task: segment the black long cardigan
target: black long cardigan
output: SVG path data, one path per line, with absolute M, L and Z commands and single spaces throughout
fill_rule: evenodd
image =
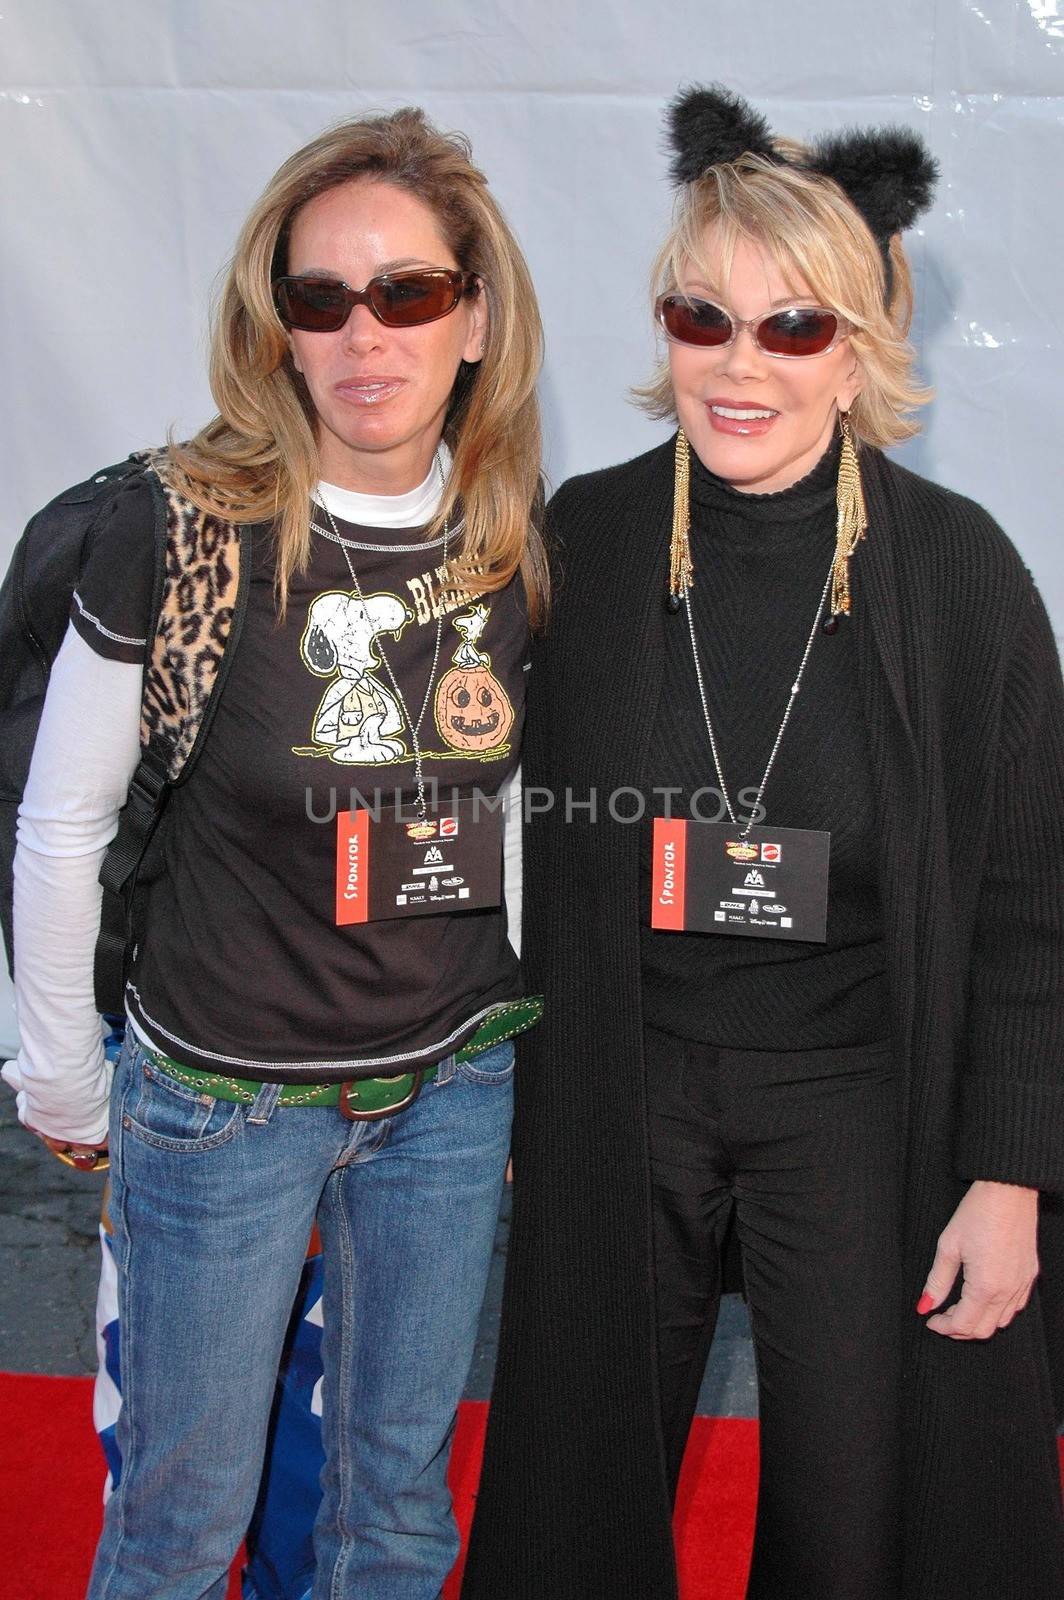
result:
M 881 889 L 906 1151 L 905 1288 L 916 1302 L 941 1230 L 972 1177 L 1040 1186 L 1042 1281 L 1030 1308 L 988 1342 L 951 1342 L 906 1319 L 906 1600 L 1061 1600 L 1064 1558 L 1053 1426 L 1064 1387 L 1064 873 L 1064 697 L 1055 642 L 1042 604 L 1016 551 L 984 510 L 865 449 L 861 459 L 871 530 L 851 565 L 860 681 L 876 794 Z M 642 785 L 660 687 L 673 471 L 671 442 L 625 465 L 569 481 L 551 503 L 559 577 L 551 626 L 535 654 L 523 772 L 535 813 L 526 841 L 525 962 L 528 982 L 547 997 L 544 1023 L 528 1037 L 518 1073 L 513 1224 L 494 1399 L 463 1600 L 673 1600 L 677 1594 L 656 1386 L 639 955 L 638 827 L 611 822 L 605 805 L 611 790 Z M 597 791 L 598 819 L 579 806 Z

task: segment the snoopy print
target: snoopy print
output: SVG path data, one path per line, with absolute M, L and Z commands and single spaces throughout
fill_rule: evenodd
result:
M 318 595 L 311 604 L 300 644 L 301 659 L 313 674 L 331 678 L 312 723 L 313 750 L 297 749 L 296 754 L 326 754 L 335 763 L 378 765 L 404 759 L 408 754 L 407 745 L 399 736 L 404 728 L 404 715 L 394 693 L 373 674 L 383 663 L 374 643 L 385 632 L 398 639 L 414 614 L 399 597 L 387 592 L 372 593 L 363 600 L 353 593 L 331 591 Z

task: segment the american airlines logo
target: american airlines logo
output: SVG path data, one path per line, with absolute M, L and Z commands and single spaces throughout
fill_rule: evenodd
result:
M 749 888 L 760 887 L 764 887 L 765 880 L 759 870 L 755 869 L 751 869 L 746 875 L 744 881 L 744 885 Z

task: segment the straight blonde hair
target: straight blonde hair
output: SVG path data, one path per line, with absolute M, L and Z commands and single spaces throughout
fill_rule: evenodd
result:
M 307 387 L 292 363 L 287 336 L 273 303 L 272 280 L 286 270 L 288 240 L 294 216 L 306 202 L 340 185 L 363 179 L 389 183 L 412 194 L 431 210 L 459 266 L 481 278 L 489 312 L 484 355 L 478 363 L 460 365 L 443 429 L 454 460 L 440 507 L 425 535 L 434 538 L 459 504 L 465 529 L 452 568 L 454 583 L 475 593 L 501 589 L 521 570 L 532 624 L 542 623 L 548 599 L 548 571 L 541 534 L 541 428 L 535 387 L 542 359 L 542 329 L 535 294 L 524 257 L 462 135 L 437 131 L 417 107 L 348 121 L 327 131 L 289 158 L 272 178 L 241 231 L 213 321 L 209 382 L 219 413 L 187 444 L 170 443 L 165 471 L 198 506 L 234 522 L 274 522 L 278 608 L 283 616 L 292 575 L 306 570 L 310 556 L 309 505 L 319 477 L 316 416 Z
M 850 342 L 862 374 L 862 387 L 847 416 L 858 439 L 882 447 L 899 443 L 919 430 L 912 411 L 931 400 L 931 391 L 913 381 L 914 352 L 907 338 L 912 316 L 912 277 L 899 235 L 890 241 L 891 292 L 886 298 L 887 275 L 882 253 L 866 223 L 836 181 L 801 167 L 806 147 L 782 138 L 773 143 L 785 161 L 782 165 L 754 153 L 711 167 L 701 179 L 683 185 L 677 197 L 672 226 L 652 268 L 652 299 L 677 288 L 685 264 L 727 280 L 737 242 L 748 239 L 762 245 L 791 284 L 802 280 L 820 303 L 840 313 L 851 325 Z M 649 383 L 633 390 L 635 401 L 657 419 L 677 418 L 667 357 L 660 362 Z M 707 261 L 705 235 L 714 226 L 722 260 Z

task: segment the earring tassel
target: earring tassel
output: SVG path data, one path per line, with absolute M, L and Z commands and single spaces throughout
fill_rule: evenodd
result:
M 678 608 L 682 597 L 693 585 L 693 566 L 690 550 L 690 512 L 689 489 L 690 462 L 688 441 L 682 427 L 677 436 L 675 451 L 675 464 L 673 522 L 670 550 L 670 583 L 669 592 L 670 604 Z
M 831 616 L 849 615 L 852 605 L 849 577 L 849 561 L 858 543 L 866 534 L 868 522 L 857 455 L 848 419 L 844 415 L 841 420 L 842 441 L 837 486 L 837 541 L 831 588 Z

